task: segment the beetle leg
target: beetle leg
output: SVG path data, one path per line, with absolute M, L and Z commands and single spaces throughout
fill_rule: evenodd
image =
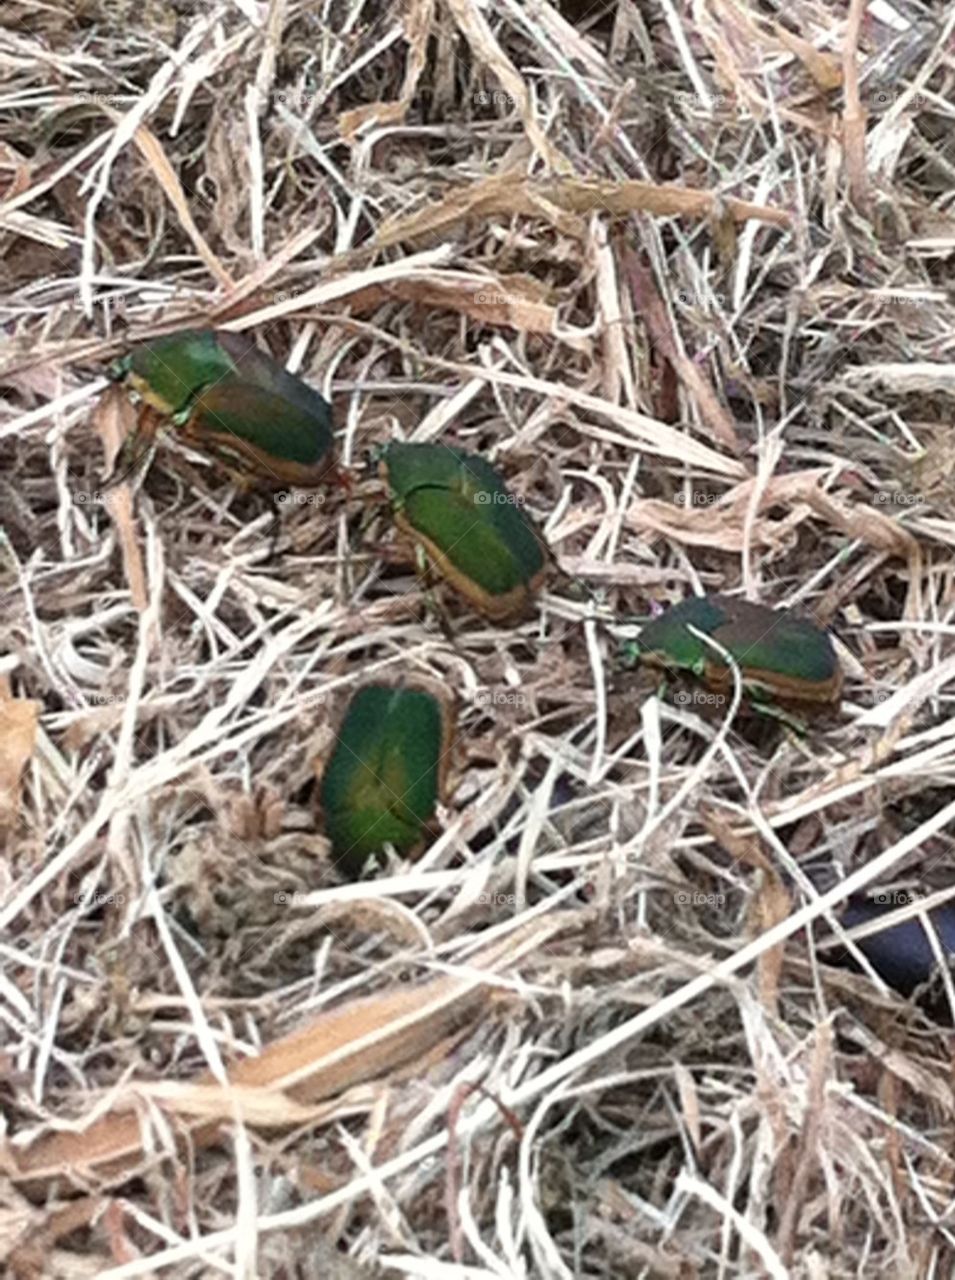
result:
M 426 601 L 433 609 L 441 629 L 449 644 L 456 646 L 455 635 L 451 618 L 444 606 L 441 602 L 436 593 L 426 589 Z
M 220 448 L 206 446 L 205 451 L 212 459 L 218 469 L 226 474 L 240 493 L 247 494 L 254 492 L 259 488 L 255 475 L 230 461 L 232 453 Z M 203 393 L 201 389 L 190 401 L 190 405 L 172 417 L 172 422 L 176 425 L 180 439 L 202 452 L 203 446 L 208 444 L 198 424 L 194 406 L 196 398 Z
M 426 580 L 429 575 L 429 564 L 425 550 L 420 544 L 416 544 L 415 549 L 415 565 L 418 575 Z
M 269 539 L 269 559 L 275 559 L 278 549 L 279 541 L 283 531 L 282 510 L 281 504 L 276 504 L 271 524 L 266 532 Z
M 423 548 L 416 544 L 412 545 L 403 538 L 399 538 L 397 542 L 374 546 L 374 555 L 378 560 L 391 565 L 414 568 L 423 594 L 426 610 L 436 616 L 439 625 L 446 638 L 453 643 L 454 637 L 450 618 L 436 596 L 429 564 Z
M 247 494 L 257 491 L 258 486 L 254 476 L 224 461 L 219 454 L 215 456 L 216 464 L 224 471 L 240 493 Z
M 195 412 L 195 406 L 197 401 L 201 396 L 212 384 L 204 384 L 193 393 L 183 407 L 171 416 L 171 420 L 176 427 L 182 429 L 183 433 L 194 438 L 196 433 L 191 430 Z
M 417 575 L 421 581 L 426 607 L 432 613 L 436 616 L 439 625 L 449 643 L 454 644 L 454 631 L 450 616 L 438 597 L 434 582 L 434 576 L 424 548 L 419 544 L 415 544 L 415 564 Z
M 620 653 L 620 661 L 622 666 L 627 669 L 634 668 L 639 664 L 641 657 L 641 651 L 637 641 L 631 641 L 624 644 Z
M 115 359 L 111 362 L 108 368 L 107 375 L 112 381 L 121 382 L 125 380 L 129 374 L 132 362 L 130 356 L 126 356 Z
M 110 489 L 133 476 L 154 447 L 159 427 L 162 421 L 162 414 L 144 403 L 140 409 L 135 428 L 123 443 L 117 456 L 112 473 L 103 484 L 103 489 Z
M 257 491 L 259 487 L 255 476 L 230 462 L 222 451 L 212 450 L 207 450 L 207 455 L 211 457 L 216 469 L 226 475 L 239 493 L 246 495 Z M 201 436 L 185 434 L 186 443 L 197 445 L 201 444 Z
M 352 475 L 348 470 L 337 464 L 333 464 L 328 473 L 329 478 L 339 487 L 344 489 L 346 500 L 350 500 L 354 495 L 354 480 Z
M 216 381 L 204 383 L 194 390 L 182 408 L 176 412 L 170 415 L 172 423 L 181 430 L 185 437 L 197 441 L 201 440 L 201 432 L 196 429 L 195 422 L 197 401 L 209 390 L 216 385 Z
M 808 733 L 808 724 L 802 719 L 762 696 L 762 691 L 751 688 L 746 688 L 746 692 L 749 698 L 752 708 L 760 714 L 768 718 L 777 720 L 783 727 L 794 733 L 800 739 L 806 737 Z

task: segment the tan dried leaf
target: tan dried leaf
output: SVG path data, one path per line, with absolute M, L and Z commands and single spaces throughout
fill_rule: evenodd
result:
M 33 700 L 13 697 L 7 680 L 0 677 L 0 835 L 15 823 L 19 812 L 23 772 L 35 749 L 39 714 L 42 704 Z

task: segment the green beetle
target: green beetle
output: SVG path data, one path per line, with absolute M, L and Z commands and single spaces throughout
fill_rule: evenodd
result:
M 350 878 L 357 878 L 370 855 L 381 853 L 387 842 L 403 855 L 414 855 L 424 843 L 437 805 L 445 793 L 453 734 L 453 716 L 449 702 L 422 688 L 370 684 L 358 690 L 348 705 L 334 749 L 321 780 L 320 799 L 325 831 L 331 842 L 333 863 Z
M 313 414 L 292 401 L 260 387 L 243 383 L 223 382 L 201 392 L 194 402 L 191 415 L 181 429 L 184 438 L 199 447 L 206 448 L 233 460 L 238 466 L 254 473 L 260 480 L 273 486 L 282 484 L 305 488 L 317 486 L 334 464 L 333 440 L 329 429 L 319 427 Z
M 415 546 L 421 548 L 433 567 L 480 612 L 495 622 L 516 621 L 546 577 L 548 560 L 545 546 L 493 467 L 477 454 L 439 444 L 410 444 L 393 442 L 380 451 L 380 472 L 388 488 L 397 527 Z
M 268 484 L 310 487 L 318 484 L 335 461 L 330 405 L 321 395 L 258 349 L 249 336 L 211 330 L 186 330 L 144 343 L 114 367 L 113 377 L 124 377 L 154 413 L 148 416 L 135 440 L 137 453 L 151 440 L 161 415 L 171 417 L 189 443 L 219 455 Z
M 726 690 L 732 686 L 732 671 L 718 651 L 691 631 L 691 627 L 709 637 L 729 653 L 739 666 L 744 689 L 756 703 L 772 701 L 825 704 L 838 704 L 843 675 L 829 635 L 809 619 L 786 611 L 779 611 L 738 598 L 717 594 L 691 598 L 678 604 L 644 626 L 636 643 L 625 647 L 623 659 L 626 666 L 641 661 L 669 670 L 686 669 L 716 688 Z
M 152 339 L 135 347 L 128 356 L 116 362 L 111 371 L 113 378 L 125 379 L 146 403 L 165 416 L 177 416 L 187 411 L 196 395 L 204 388 L 236 374 L 236 356 L 251 346 L 249 338 L 240 339 L 242 349 L 237 349 L 235 341 L 237 335 L 219 333 L 209 330 L 186 330 Z

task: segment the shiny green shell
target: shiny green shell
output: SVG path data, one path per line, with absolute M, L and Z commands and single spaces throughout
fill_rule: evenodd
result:
M 151 407 L 178 419 L 185 433 L 196 445 L 213 447 L 237 456 L 266 480 L 282 483 L 306 485 L 315 484 L 332 461 L 334 442 L 330 404 L 317 392 L 259 349 L 250 335 L 208 330 L 183 330 L 137 346 L 120 367 L 133 387 Z
M 181 413 L 202 389 L 234 374 L 236 369 L 235 360 L 214 330 L 186 330 L 178 333 L 154 338 L 134 348 L 123 365 L 130 382 L 149 404 L 168 415 Z
M 739 665 L 744 683 L 760 686 L 779 698 L 814 701 L 832 701 L 838 698 L 842 675 L 829 634 L 806 617 L 722 595 L 689 598 L 642 627 L 637 644 L 638 656 L 659 666 L 688 669 L 718 685 L 731 680 L 729 667 L 717 651 L 688 629 L 693 627 L 725 648 Z
M 202 392 L 194 402 L 187 430 L 201 441 L 203 436 L 212 437 L 224 448 L 228 448 L 232 437 L 234 447 L 248 457 L 248 450 L 235 442 L 241 441 L 260 453 L 260 465 L 267 468 L 270 458 L 280 464 L 288 462 L 314 467 L 327 455 L 333 444 L 332 434 L 318 422 L 313 414 L 274 392 L 254 386 L 223 381 Z
M 494 468 L 477 454 L 443 445 L 391 443 L 383 452 L 381 463 L 399 525 L 423 545 L 439 571 L 480 610 L 499 620 L 518 613 L 544 578 L 547 561 L 541 540 Z
M 401 854 L 410 853 L 421 843 L 441 795 L 450 741 L 450 726 L 445 709 L 434 695 L 418 689 L 371 685 L 357 691 L 348 705 L 335 747 L 322 778 L 320 797 L 325 829 L 331 843 L 333 862 L 346 874 L 355 878 L 370 855 L 380 853 L 388 842 Z

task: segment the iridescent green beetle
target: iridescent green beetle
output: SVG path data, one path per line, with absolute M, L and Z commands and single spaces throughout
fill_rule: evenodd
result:
M 357 690 L 348 705 L 335 747 L 321 780 L 320 799 L 325 831 L 331 842 L 333 863 L 350 878 L 357 878 L 370 855 L 380 854 L 388 843 L 403 855 L 414 855 L 424 843 L 437 806 L 445 792 L 453 735 L 453 716 L 450 704 L 425 689 L 372 684 Z
M 211 330 L 187 330 L 143 343 L 113 368 L 114 377 L 123 377 L 156 414 L 171 417 L 185 439 L 197 447 L 221 456 L 267 484 L 309 487 L 319 484 L 335 460 L 330 405 L 322 396 L 256 347 L 250 336 Z M 154 414 L 137 434 L 136 449 L 148 444 L 159 422 Z
M 144 401 L 164 416 L 176 417 L 188 411 L 195 397 L 205 388 L 236 374 L 236 359 L 252 345 L 249 338 L 239 338 L 240 348 L 236 342 L 237 335 L 221 334 L 210 330 L 186 330 L 152 339 L 135 347 L 128 356 L 115 363 L 112 376 L 125 379 Z
M 732 686 L 732 671 L 718 651 L 689 628 L 711 638 L 731 655 L 738 664 L 745 692 L 756 702 L 774 701 L 825 704 L 838 704 L 843 675 L 828 633 L 809 619 L 786 611 L 779 611 L 741 599 L 718 594 L 687 599 L 645 625 L 635 643 L 624 647 L 623 660 L 628 666 L 640 661 L 670 670 L 688 670 L 716 689 L 727 690 Z
M 480 612 L 497 623 L 518 619 L 546 577 L 548 565 L 546 547 L 493 467 L 477 454 L 439 444 L 408 444 L 395 442 L 385 447 L 380 456 L 380 471 L 387 484 L 397 527 L 426 557 L 433 567 Z

